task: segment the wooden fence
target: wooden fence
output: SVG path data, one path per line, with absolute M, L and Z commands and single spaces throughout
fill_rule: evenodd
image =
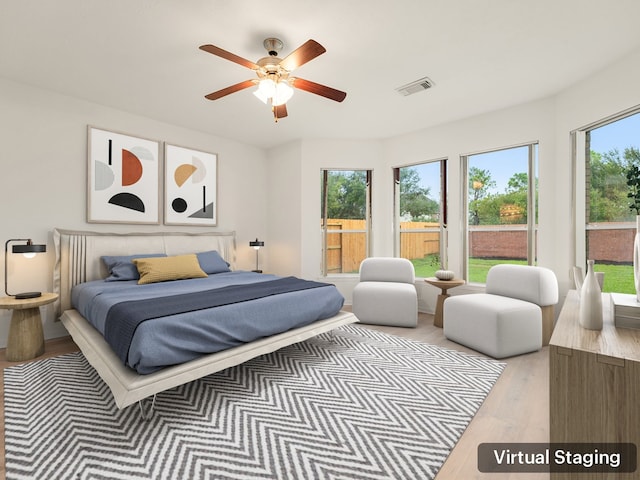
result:
M 366 225 L 364 220 L 336 219 L 329 219 L 327 225 L 328 229 L 327 238 L 327 273 L 357 273 L 361 262 L 366 256 L 366 236 L 364 232 Z M 411 230 L 440 227 L 437 223 L 414 222 L 401 222 L 401 257 L 410 259 L 423 258 L 428 254 L 439 254 L 439 232 L 417 232 Z M 341 231 L 348 231 L 350 230 L 362 230 L 363 232 L 346 233 Z
M 361 262 L 366 257 L 366 233 L 345 233 L 341 231 L 358 230 L 365 231 L 365 220 L 330 219 L 328 223 L 329 231 L 327 238 L 327 273 L 357 273 Z M 496 225 L 473 229 L 470 233 L 469 245 L 471 256 L 479 258 L 498 258 L 527 259 L 527 233 L 525 228 L 514 226 Z M 605 263 L 631 264 L 635 229 L 599 224 L 599 228 L 588 231 L 589 257 Z M 414 222 L 401 222 L 401 256 L 411 260 L 421 258 L 431 254 L 438 254 L 440 249 L 439 232 L 423 232 L 415 230 L 432 228 L 437 229 L 438 223 Z
M 439 255 L 440 251 L 440 235 L 438 223 L 420 222 L 400 222 L 401 248 L 400 256 L 411 260 L 424 257 L 433 254 Z M 418 231 L 425 229 L 435 229 L 435 231 L 428 232 Z
M 366 234 L 357 232 L 351 233 L 342 233 L 343 230 L 365 230 L 366 224 L 364 220 L 339 219 L 328 219 L 327 224 L 327 250 L 326 255 L 327 269 L 327 273 L 357 273 L 359 269 L 359 265 L 366 256 Z

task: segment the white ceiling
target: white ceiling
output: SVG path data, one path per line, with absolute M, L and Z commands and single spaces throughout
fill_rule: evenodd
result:
M 187 0 L 0 0 L 0 76 L 184 127 L 266 148 L 301 138 L 385 138 L 555 94 L 640 47 L 639 0 L 449 0 Z M 197 49 L 208 42 L 254 62 L 267 54 L 261 42 L 272 35 L 284 41 L 283 57 L 310 38 L 322 44 L 328 52 L 297 69 L 294 75 L 349 92 L 342 104 L 299 90 L 287 104 L 289 116 L 275 125 L 270 110 L 247 90 L 210 102 L 203 95 L 253 77 L 253 71 Z M 394 89 L 427 75 L 436 83 L 432 89 L 404 97 Z

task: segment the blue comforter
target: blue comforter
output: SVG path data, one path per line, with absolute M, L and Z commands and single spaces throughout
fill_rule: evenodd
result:
M 322 287 L 269 296 L 264 298 L 185 313 L 174 314 L 141 323 L 132 337 L 126 364 L 140 373 L 147 374 L 167 366 L 182 363 L 206 354 L 219 351 L 309 324 L 337 314 L 345 300 L 332 284 Z M 273 280 L 280 277 L 249 272 L 231 272 L 212 275 L 206 278 L 157 283 L 148 285 L 137 285 L 136 281 L 107 282 L 101 281 L 88 282 L 77 286 L 72 290 L 72 305 L 99 331 L 105 336 L 107 317 L 111 307 L 122 302 L 163 297 L 226 287 L 233 285 L 242 285 Z

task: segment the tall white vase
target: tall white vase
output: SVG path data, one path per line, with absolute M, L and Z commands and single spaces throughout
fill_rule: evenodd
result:
M 634 283 L 637 297 L 637 301 L 640 302 L 640 215 L 636 215 L 636 233 L 634 238 L 633 257 L 633 261 Z
M 588 264 L 587 273 L 584 279 L 581 291 L 580 299 L 579 320 L 580 325 L 586 329 L 597 330 L 601 330 L 603 326 L 603 314 L 601 290 L 594 271 L 594 260 L 588 260 Z

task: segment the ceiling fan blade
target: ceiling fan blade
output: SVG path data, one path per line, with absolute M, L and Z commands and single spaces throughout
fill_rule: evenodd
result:
M 287 117 L 288 115 L 286 104 L 282 104 L 282 105 L 272 107 L 274 117 L 276 121 L 281 118 Z
M 290 78 L 289 81 L 293 87 L 313 93 L 330 99 L 341 103 L 346 97 L 347 93 L 327 86 L 326 86 L 307 80 L 299 78 Z
M 258 70 L 260 67 L 255 63 L 245 59 L 225 50 L 210 44 L 206 44 L 199 47 L 202 50 L 212 54 L 231 61 L 238 64 L 253 70 Z
M 247 80 L 236 84 L 206 95 L 204 96 L 209 100 L 216 100 L 227 95 L 240 91 L 244 89 L 249 88 L 255 85 L 256 81 L 254 80 Z
M 291 71 L 297 68 L 322 54 L 326 52 L 326 49 L 316 41 L 310 39 L 282 60 L 279 65 L 287 71 Z

